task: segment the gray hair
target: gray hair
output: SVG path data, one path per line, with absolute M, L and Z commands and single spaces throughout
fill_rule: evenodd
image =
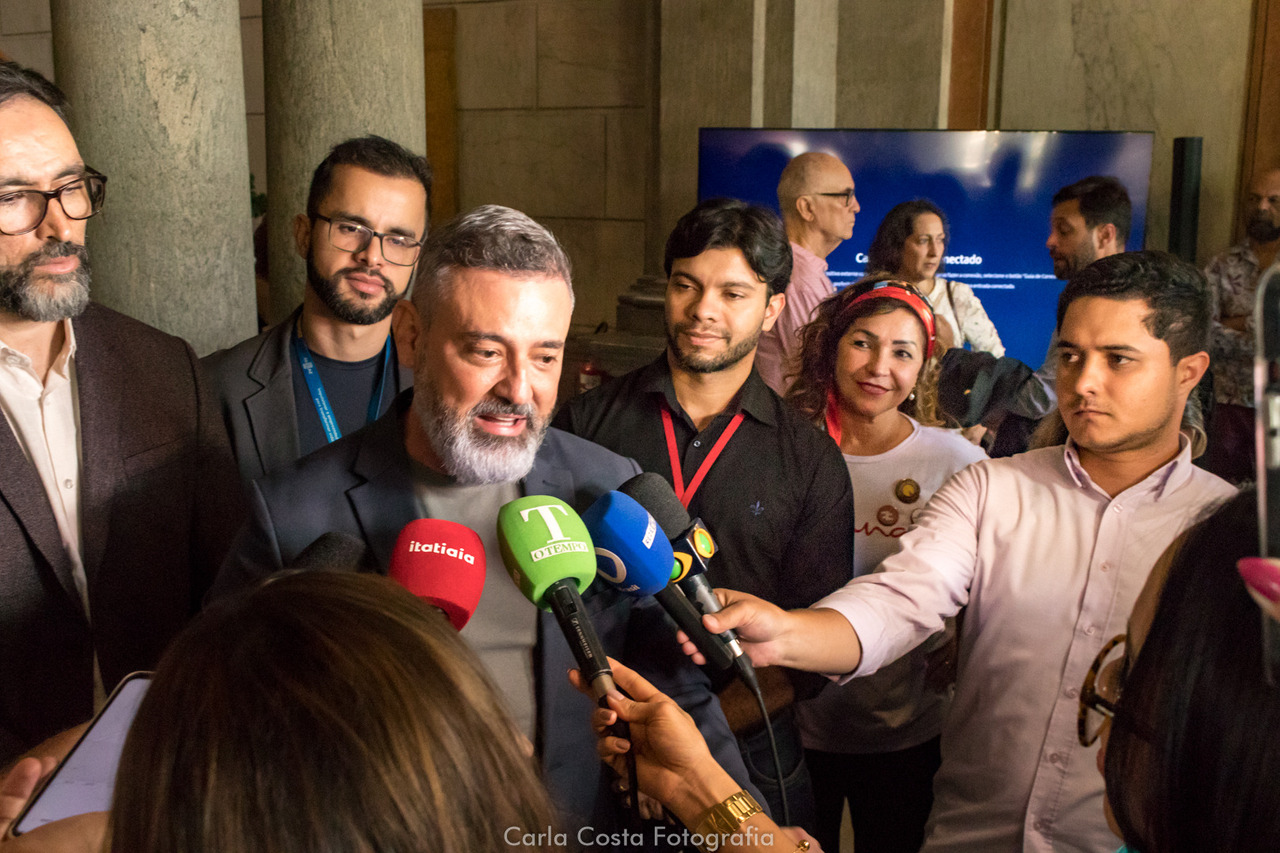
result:
M 524 213 L 498 205 L 484 205 L 457 217 L 430 232 L 421 252 L 412 299 L 420 314 L 429 318 L 432 306 L 447 295 L 456 270 L 467 269 L 491 270 L 505 273 L 533 273 L 563 280 L 569 291 L 572 305 L 573 295 L 570 262 L 562 246 L 551 232 Z

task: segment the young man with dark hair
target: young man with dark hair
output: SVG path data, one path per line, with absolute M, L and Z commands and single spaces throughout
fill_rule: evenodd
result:
M 706 621 L 711 629 L 735 628 L 756 663 L 786 665 L 850 678 L 868 674 L 917 645 L 965 606 L 955 697 L 942 737 L 942 765 L 935 779 L 935 800 L 923 851 L 1106 850 L 1115 845 L 1103 815 L 1103 786 L 1093 755 L 1077 746 L 1078 688 L 1100 645 L 1120 633 L 1155 558 L 1209 506 L 1233 493 L 1231 485 L 1191 464 L 1189 438 L 1178 429 L 1187 398 L 1207 367 L 1209 294 L 1197 270 L 1165 253 L 1139 252 L 1101 259 L 1074 275 L 1059 299 L 1058 406 L 1071 438 L 1064 445 L 974 464 L 954 476 L 931 499 L 897 555 L 809 609 L 787 612 L 751 596 L 726 590 L 724 611 Z
M 54 734 L 88 720 L 112 687 L 128 672 L 154 668 L 164 648 L 198 606 L 241 516 L 240 489 L 225 433 L 191 348 L 183 341 L 92 302 L 85 222 L 103 208 L 106 178 L 85 164 L 63 116 L 63 94 L 37 73 L 11 63 L 0 63 L 0 428 L 0 740 L 0 766 Z
M 305 214 L 294 218 L 296 252 L 306 260 L 307 282 L 302 305 L 280 324 L 229 349 L 207 356 L 203 363 L 214 385 L 242 475 L 248 479 L 262 476 L 370 422 L 387 410 L 398 393 L 412 384 L 412 371 L 399 367 L 391 331 L 391 311 L 409 287 L 426 232 L 432 177 L 428 160 L 383 137 L 367 136 L 338 143 L 314 171 Z
M 1094 261 L 1125 251 L 1133 211 L 1127 191 L 1119 180 L 1111 176 L 1090 176 L 1059 189 L 1053 196 L 1049 236 L 1046 241 L 1056 277 L 1064 281 Z M 1035 374 L 1021 385 L 1011 410 L 1018 418 L 1006 421 L 1004 437 L 1008 447 L 1025 448 L 1036 422 L 1052 411 L 1056 403 L 1057 338 L 1055 333 L 1050 339 L 1045 360 Z
M 773 324 L 784 303 L 792 263 L 787 237 L 776 215 L 767 209 L 724 198 L 703 202 L 681 218 L 667 241 L 665 260 L 668 282 L 665 299 L 667 350 L 654 362 L 567 403 L 557 415 L 555 425 L 637 460 L 642 469 L 667 477 L 691 514 L 705 521 L 721 550 L 712 558 L 709 576 L 713 583 L 744 588 L 784 607 L 805 607 L 852 577 L 852 488 L 838 447 L 771 392 L 752 365 L 759 335 Z M 783 756 L 783 773 L 799 781 L 788 789 L 794 823 L 811 822 L 812 800 L 796 728 L 789 707 L 797 693 L 815 693 L 821 682 L 801 676 L 795 684 L 776 670 L 765 670 L 760 678 Z M 772 761 L 755 700 L 736 682 L 721 690 L 721 700 L 757 782 L 781 817 Z
M 1066 280 L 1077 271 L 1097 259 L 1124 251 L 1131 226 L 1132 208 L 1127 191 L 1117 178 L 1109 176 L 1090 176 L 1058 190 L 1052 198 L 1051 229 L 1046 244 L 1053 262 L 1055 277 Z

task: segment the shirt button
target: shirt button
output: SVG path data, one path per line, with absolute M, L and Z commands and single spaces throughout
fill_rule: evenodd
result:
M 1113 512 L 1119 513 L 1123 511 L 1123 507 L 1117 504 L 1112 506 Z
M 1063 756 L 1059 753 L 1054 753 L 1049 756 L 1049 760 L 1051 764 L 1058 765 L 1063 764 Z
M 1085 628 L 1085 633 L 1089 636 L 1093 636 L 1096 632 L 1095 626 L 1090 625 Z
M 693 441 L 693 446 L 696 447 L 700 447 L 701 442 L 699 441 L 701 440 L 697 440 Z
M 72 489 L 74 485 L 73 480 L 69 479 L 65 479 L 63 484 L 66 489 Z
M 1078 695 L 1078 689 L 1074 687 L 1066 688 L 1065 695 L 1069 698 L 1075 699 Z
M 1043 820 L 1037 819 L 1033 825 L 1033 829 L 1037 832 L 1043 833 L 1047 828 L 1047 823 Z
M 1101 566 L 1101 571 L 1105 572 L 1109 572 L 1111 568 L 1111 564 L 1108 562 L 1104 562 Z

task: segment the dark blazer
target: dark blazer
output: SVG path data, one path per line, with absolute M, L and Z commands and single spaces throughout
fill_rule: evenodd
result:
M 57 732 L 87 720 L 92 715 L 92 656 L 96 649 L 107 690 L 130 671 L 153 668 L 166 644 L 184 626 L 208 587 L 243 516 L 242 490 L 223 428 L 202 380 L 196 357 L 186 342 L 92 303 L 73 323 L 81 444 L 81 506 L 82 554 L 94 624 L 87 621 L 72 579 L 72 569 L 41 481 L 7 424 L 0 420 L 0 765 Z
M 256 336 L 229 348 L 208 355 L 202 361 L 228 433 L 236 460 L 245 479 L 257 479 L 282 467 L 300 457 L 291 350 L 291 333 L 301 312 L 301 305 L 287 319 Z M 399 365 L 396 384 L 387 399 L 412 387 L 412 371 Z
M 365 540 L 380 571 L 385 572 L 399 531 L 418 515 L 401 423 L 413 396 L 409 391 L 379 421 L 300 460 L 275 475 L 254 483 L 250 490 L 251 514 L 218 578 L 211 596 L 228 594 L 289 563 L 304 548 L 327 531 L 346 533 Z M 589 720 L 593 704 L 569 686 L 565 673 L 575 666 L 572 654 L 550 613 L 539 617 L 536 662 L 538 732 L 546 779 L 557 805 L 586 826 L 616 827 L 620 817 L 596 752 Z M 683 655 L 674 641 L 674 629 L 652 599 L 638 601 L 596 584 L 583 597 L 606 652 L 636 668 L 693 715 L 718 761 L 745 787 L 748 778 L 729 727 L 705 677 Z M 522 486 L 524 494 L 557 496 L 582 512 L 598 497 L 640 471 L 635 463 L 586 441 L 554 429 L 550 429 Z

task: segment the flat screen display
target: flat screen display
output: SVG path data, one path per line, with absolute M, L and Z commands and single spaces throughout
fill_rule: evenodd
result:
M 830 278 L 837 289 L 859 278 L 866 271 L 866 253 L 879 223 L 894 204 L 927 197 L 948 215 L 951 236 L 941 277 L 964 282 L 977 293 L 1010 355 L 1038 368 L 1042 362 L 1055 321 L 1056 301 L 1064 283 L 1055 278 L 1045 244 L 1053 194 L 1060 188 L 1090 175 L 1114 175 L 1127 187 L 1133 206 L 1133 221 L 1127 247 L 1143 247 L 1153 143 L 1152 133 L 1019 131 L 829 130 L 703 128 L 699 135 L 699 199 L 726 195 L 777 209 L 776 188 L 782 169 L 793 156 L 808 151 L 826 151 L 840 158 L 853 173 L 860 210 L 851 239 L 841 244 L 828 259 Z

